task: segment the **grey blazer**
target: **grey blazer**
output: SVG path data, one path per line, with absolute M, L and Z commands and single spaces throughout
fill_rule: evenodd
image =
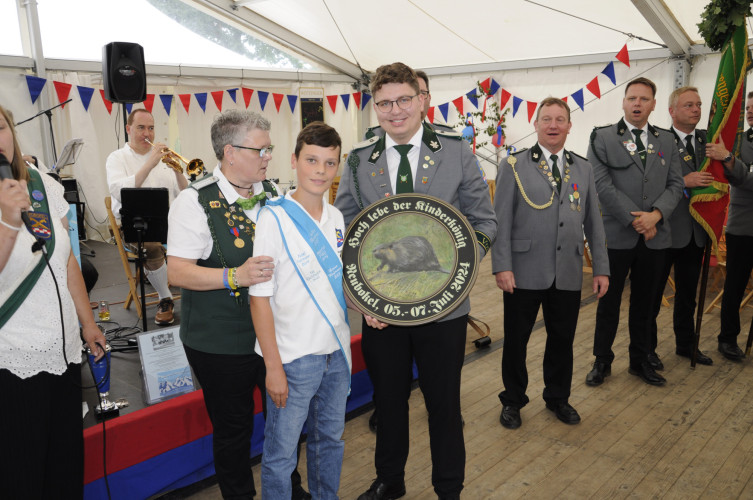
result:
M 593 167 L 596 187 L 599 197 L 608 247 L 612 249 L 631 249 L 638 243 L 639 234 L 631 225 L 634 219 L 630 212 L 637 211 L 651 212 L 654 208 L 661 210 L 663 218 L 657 225 L 657 235 L 646 243 L 647 247 L 653 249 L 666 249 L 672 244 L 669 220 L 681 197 L 684 184 L 680 169 L 678 150 L 671 134 L 648 126 L 647 156 L 645 169 L 638 153 L 628 151 L 628 145 L 633 142 L 632 134 L 622 118 L 617 124 L 596 128 L 592 133 L 587 156 Z
M 671 228 L 672 242 L 671 248 L 685 248 L 693 237 L 697 247 L 705 247 L 707 235 L 703 227 L 694 220 L 689 211 L 689 205 L 688 190 L 683 189 L 683 196 L 681 196 L 677 206 L 669 219 Z M 673 136 L 678 152 L 681 168 L 681 175 L 683 176 L 697 171 L 705 157 L 706 137 L 706 130 L 695 129 L 694 133 L 696 138 L 694 142 L 695 156 L 695 162 L 687 151 L 685 143 L 679 139 L 673 128 L 667 131 Z
M 494 207 L 498 222 L 497 238 L 492 249 L 492 272 L 513 271 L 517 288 L 537 290 L 549 288 L 554 282 L 559 290 L 581 290 L 583 274 L 584 231 L 591 248 L 594 275 L 609 275 L 609 263 L 604 232 L 592 168 L 586 159 L 565 150 L 563 154 L 566 162 L 561 190 L 557 192 L 547 163 L 538 144 L 532 148 L 521 151 L 503 160 L 498 169 Z M 545 207 L 551 198 L 552 203 Z
M 434 196 L 451 204 L 463 213 L 475 231 L 481 259 L 489 250 L 496 235 L 497 225 L 490 199 L 489 190 L 479 165 L 467 142 L 463 141 L 457 133 L 438 131 L 424 125 L 418 168 L 414 180 L 414 192 Z M 349 155 L 341 177 L 334 205 L 343 213 L 345 223 L 349 224 L 362 209 L 384 197 L 393 195 L 385 153 L 385 138 L 376 136 L 356 145 Z M 462 316 L 470 311 L 470 304 L 467 300 L 441 321 L 445 321 Z
M 726 169 L 727 177 L 731 185 L 727 224 L 727 232 L 735 235 L 746 236 L 753 236 L 753 173 L 751 169 L 753 162 L 753 128 L 749 128 L 743 136 L 741 147 L 740 158 L 736 160 L 731 171 Z

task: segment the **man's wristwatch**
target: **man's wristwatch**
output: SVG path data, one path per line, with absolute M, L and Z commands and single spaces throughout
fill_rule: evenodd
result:
M 722 160 L 725 164 L 726 163 L 730 162 L 733 158 L 733 156 L 731 152 Z

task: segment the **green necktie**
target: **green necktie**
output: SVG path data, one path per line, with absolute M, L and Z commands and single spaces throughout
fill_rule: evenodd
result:
M 686 137 L 686 141 L 687 151 L 692 158 L 692 161 L 694 166 L 696 165 L 695 158 L 695 152 L 693 144 L 694 135 L 687 135 Z
M 396 186 L 396 194 L 407 193 L 413 193 L 413 179 L 409 160 L 407 156 L 412 147 L 411 143 L 402 145 L 396 145 L 395 148 L 400 155 L 400 162 L 398 168 Z
M 557 165 L 557 161 L 558 157 L 554 153 L 550 157 L 552 163 L 551 165 L 552 173 L 557 185 L 558 193 L 561 189 L 561 185 L 562 181 L 560 171 Z
M 253 196 L 249 199 L 244 198 L 240 197 L 236 200 L 236 203 L 241 206 L 244 210 L 249 210 L 253 209 L 256 204 L 260 201 L 266 198 L 266 193 L 267 192 L 263 191 L 258 194 Z
M 645 168 L 646 162 L 646 152 L 645 147 L 641 140 L 642 130 L 636 128 L 632 130 L 635 137 L 635 143 L 637 147 L 639 155 L 643 165 Z

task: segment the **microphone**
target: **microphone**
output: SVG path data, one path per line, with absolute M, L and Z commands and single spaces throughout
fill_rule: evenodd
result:
M 28 231 L 37 239 L 36 243 L 32 247 L 32 251 L 35 251 L 43 247 L 45 243 L 43 239 L 35 235 L 32 229 L 32 223 L 27 212 L 22 210 L 21 214 L 22 220 Z M 11 166 L 8 160 L 4 155 L 0 153 L 0 180 L 9 179 L 13 179 Z

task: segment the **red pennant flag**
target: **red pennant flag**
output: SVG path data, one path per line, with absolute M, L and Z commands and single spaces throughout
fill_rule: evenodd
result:
M 500 110 L 503 110 L 507 104 L 511 96 L 509 92 L 504 89 L 503 88 L 501 92 L 500 103 Z
M 361 109 L 361 92 L 356 92 L 352 94 L 354 102 L 355 102 L 357 109 Z
M 113 103 L 107 99 L 105 97 L 104 89 L 100 89 L 100 93 L 104 104 L 110 115 L 112 111 L 112 107 Z
M 617 53 L 616 58 L 616 59 L 624 64 L 629 67 L 630 67 L 630 60 L 626 43 L 621 50 Z
M 65 83 L 63 82 L 53 81 L 60 104 L 61 103 L 67 100 L 69 95 L 72 88 L 72 84 Z M 64 105 L 61 107 L 63 108 L 66 106 Z
M 600 93 L 600 89 L 598 81 L 598 76 L 597 76 L 590 82 L 586 85 L 586 88 L 593 94 L 598 98 L 600 99 L 601 95 Z
M 453 105 L 457 108 L 458 112 L 462 115 L 464 114 L 463 105 L 463 96 L 461 96 L 452 101 Z
M 242 93 L 246 108 L 248 108 L 250 101 L 251 98 L 255 90 L 242 87 Z
M 480 83 L 481 88 L 483 89 L 486 94 L 489 94 L 490 86 L 490 82 L 491 78 L 487 78 L 487 79 L 481 82 Z
M 219 91 L 215 91 L 211 92 L 211 94 L 216 105 L 219 111 L 222 111 L 222 102 L 224 93 L 225 92 L 221 90 Z
M 281 105 L 282 102 L 284 98 L 284 94 L 273 93 L 273 99 L 278 113 L 279 113 Z
M 145 101 L 143 101 L 146 110 L 150 113 L 152 113 L 153 105 L 155 98 L 155 94 L 147 94 Z
M 533 118 L 535 112 L 538 105 L 538 103 L 537 102 L 527 101 L 528 119 L 529 123 L 531 122 L 532 116 Z
M 191 94 L 179 94 L 179 98 L 185 109 L 188 114 L 189 112 Z
M 339 96 L 337 95 L 329 95 L 328 94 L 327 99 L 334 114 L 335 111 L 336 113 L 336 107 Z
M 429 122 L 433 124 L 434 123 L 434 119 L 435 107 L 433 106 L 427 110 L 427 114 L 426 117 L 428 118 Z
M 569 96 L 566 96 L 561 99 L 566 103 L 567 103 L 568 97 Z

